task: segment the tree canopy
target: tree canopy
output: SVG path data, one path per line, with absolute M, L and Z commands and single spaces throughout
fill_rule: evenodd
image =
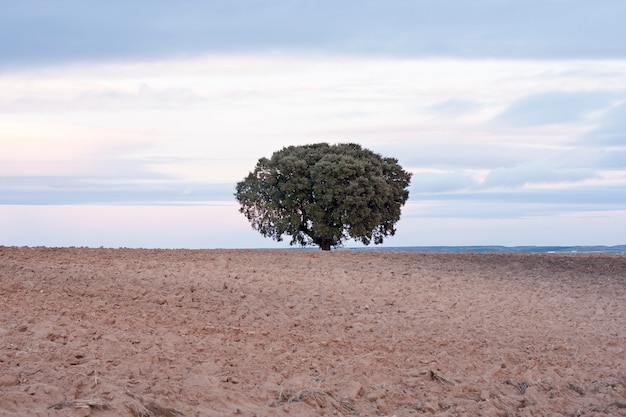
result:
M 317 245 L 323 250 L 329 250 L 351 238 L 367 245 L 371 243 L 381 244 L 384 237 L 395 235 L 395 224 L 400 218 L 401 208 L 407 200 L 411 174 L 403 170 L 396 159 L 383 157 L 354 143 L 330 145 L 326 143 L 286 147 L 267 158 L 260 158 L 254 170 L 242 181 L 237 183 L 235 196 L 240 205 L 240 211 L 263 236 L 282 241 L 284 235 L 291 236 L 290 244 Z

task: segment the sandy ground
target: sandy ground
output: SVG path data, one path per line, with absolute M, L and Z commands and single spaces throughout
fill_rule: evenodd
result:
M 0 416 L 314 416 L 323 415 L 392 416 L 626 416 L 626 255 L 595 255 L 362 253 L 308 251 L 69 249 L 0 247 Z

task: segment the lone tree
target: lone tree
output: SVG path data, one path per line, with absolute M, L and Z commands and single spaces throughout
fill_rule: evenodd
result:
M 282 241 L 284 235 L 292 236 L 290 244 L 317 245 L 323 250 L 328 250 L 341 244 L 344 240 L 352 238 L 367 245 L 373 240 L 376 245 L 382 243 L 384 237 L 395 234 L 395 224 L 400 218 L 401 208 L 407 200 L 411 174 L 403 170 L 396 159 L 383 157 L 356 144 L 336 144 L 319 143 L 305 146 L 290 146 L 274 153 L 270 159 L 261 158 L 253 171 L 242 181 L 237 184 L 235 196 L 241 206 L 240 211 L 263 236 Z

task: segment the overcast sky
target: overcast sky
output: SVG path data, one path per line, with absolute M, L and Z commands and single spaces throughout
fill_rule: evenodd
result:
M 193 1 L 0 0 L 0 153 L 0 245 L 220 248 L 286 247 L 258 235 L 239 212 L 233 196 L 235 184 L 250 172 L 258 159 L 286 146 L 320 142 L 356 142 L 385 156 L 398 158 L 402 167 L 415 173 L 396 237 L 385 240 L 385 246 L 444 245 L 529 245 L 626 244 L 626 41 L 626 2 L 619 0 L 380 0 L 342 1 L 254 0 Z

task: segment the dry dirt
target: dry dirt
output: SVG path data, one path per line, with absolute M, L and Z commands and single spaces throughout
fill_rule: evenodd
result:
M 165 250 L 0 247 L 0 416 L 28 416 L 377 416 L 626 416 L 626 255 L 438 254 L 335 251 Z

